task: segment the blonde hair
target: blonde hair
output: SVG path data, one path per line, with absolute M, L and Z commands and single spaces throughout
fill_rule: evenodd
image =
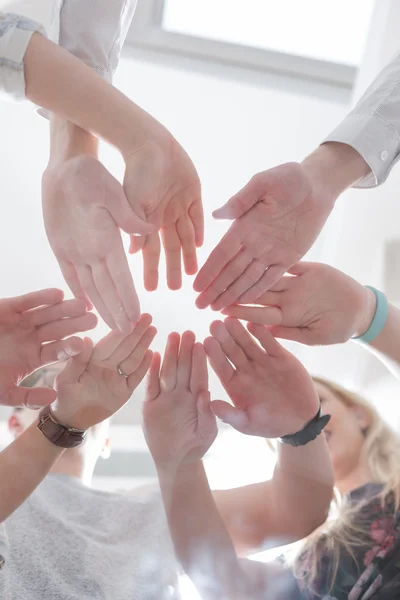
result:
M 296 558 L 293 566 L 296 577 L 303 583 L 305 588 L 315 593 L 313 585 L 317 578 L 322 555 L 328 555 L 330 560 L 329 584 L 331 592 L 337 574 L 341 549 L 345 549 L 355 561 L 355 551 L 369 540 L 369 521 L 363 523 L 362 519 L 356 519 L 361 513 L 363 507 L 371 502 L 371 498 L 355 505 L 344 502 L 338 491 L 336 490 L 333 504 L 337 517 L 326 522 L 322 531 L 318 530 L 308 537 Z M 400 504 L 400 437 L 385 423 L 371 404 L 356 393 L 351 392 L 340 386 L 320 378 L 313 377 L 314 382 L 323 385 L 334 394 L 336 398 L 348 407 L 360 407 L 367 413 L 369 425 L 365 432 L 365 440 L 362 451 L 370 470 L 371 476 L 371 483 L 379 483 L 384 485 L 383 489 L 374 497 L 381 502 L 382 507 L 389 507 L 390 516 L 394 515 Z

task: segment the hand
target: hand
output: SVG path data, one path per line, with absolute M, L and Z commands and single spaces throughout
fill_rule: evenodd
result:
M 304 166 L 296 163 L 289 163 L 274 168 L 254 176 L 246 186 L 223 207 L 213 213 L 216 218 L 236 219 L 220 242 L 213 251 L 198 274 L 194 283 L 194 289 L 200 293 L 196 303 L 199 308 L 205 308 L 210 305 L 215 310 L 220 310 L 236 302 L 251 303 L 275 284 L 290 267 L 299 261 L 315 241 L 332 209 L 336 196 L 317 185 Z
M 124 182 L 124 188 L 128 201 L 136 214 L 156 227 L 156 232 L 140 237 L 131 236 L 131 253 L 143 250 L 145 288 L 150 291 L 157 289 L 160 252 L 159 228 L 165 253 L 167 272 L 167 283 L 169 288 L 175 290 L 180 288 L 182 283 L 181 260 L 182 255 L 186 273 L 190 275 L 195 274 L 198 270 L 196 248 L 202 246 L 204 235 L 204 222 L 200 182 L 193 163 L 179 143 L 166 131 L 156 143 L 149 142 L 126 157 L 126 170 Z
M 234 405 L 220 400 L 212 402 L 211 407 L 216 416 L 242 433 L 268 438 L 275 438 L 298 432 L 317 414 L 319 401 L 312 379 L 300 362 L 280 345 L 266 328 L 260 325 L 249 324 L 248 329 L 260 342 L 262 349 L 236 319 L 228 318 L 225 322 L 217 321 L 211 324 L 211 337 L 207 338 L 204 344 L 210 363 Z
M 145 436 L 157 468 L 168 467 L 177 467 L 201 459 L 215 440 L 217 433 L 216 419 L 210 409 L 210 396 L 208 388 L 207 360 L 203 346 L 195 341 L 194 333 L 186 330 L 181 339 L 178 333 L 173 333 L 169 336 L 160 374 L 161 355 L 155 354 L 150 368 L 145 401 L 143 408 L 143 421 Z
M 109 327 L 128 334 L 140 316 L 140 307 L 121 237 L 120 228 L 129 233 L 144 233 L 150 231 L 151 227 L 141 221 L 130 208 L 121 185 L 103 166 L 96 158 L 88 155 L 79 155 L 64 161 L 58 161 L 46 170 L 43 177 L 43 214 L 47 235 L 52 249 L 59 263 L 63 276 L 75 297 L 86 301 L 89 307 L 91 301 Z
M 93 329 L 97 323 L 96 315 L 87 312 L 84 302 L 77 300 L 63 301 L 63 291 L 56 289 L 46 289 L 17 297 L 0 300 L 0 404 L 10 406 L 26 406 L 30 408 L 38 408 L 52 402 L 56 395 L 54 390 L 46 388 L 24 388 L 18 386 L 19 382 L 33 371 L 42 366 L 77 355 L 83 350 L 83 341 L 77 337 L 66 337 L 78 332 Z
M 262 307 L 248 307 L 236 305 L 224 309 L 223 313 L 238 318 L 269 326 L 271 333 L 276 337 L 295 341 L 310 345 L 326 345 L 346 342 L 353 336 L 363 334 L 369 327 L 376 309 L 376 302 L 374 293 L 343 273 L 334 268 L 324 264 L 302 262 L 288 271 L 294 276 L 285 276 L 269 291 L 265 293 L 255 302 Z
M 151 316 L 144 313 L 133 331 L 126 336 L 114 331 L 110 333 L 93 347 L 90 339 L 86 338 L 84 351 L 78 356 L 70 360 L 56 378 L 57 399 L 52 406 L 52 412 L 56 420 L 66 426 L 85 430 L 105 420 L 117 412 L 131 397 L 133 392 L 145 376 L 151 363 L 152 352 L 148 349 L 156 334 L 156 329 L 151 324 Z M 128 376 L 123 376 L 118 373 L 118 367 Z

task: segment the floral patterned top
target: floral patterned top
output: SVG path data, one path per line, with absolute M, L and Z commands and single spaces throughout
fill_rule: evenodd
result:
M 321 557 L 321 568 L 314 586 L 317 593 L 311 593 L 305 590 L 299 591 L 298 598 L 304 600 L 389 600 L 400 599 L 400 511 L 395 512 L 393 503 L 388 501 L 384 508 L 378 495 L 384 486 L 376 484 L 368 484 L 350 493 L 348 497 L 349 502 L 362 505 L 356 519 L 368 533 L 362 541 L 362 545 L 355 552 L 356 561 L 344 548 L 341 553 L 337 575 L 331 590 L 329 575 L 331 564 L 329 554 Z

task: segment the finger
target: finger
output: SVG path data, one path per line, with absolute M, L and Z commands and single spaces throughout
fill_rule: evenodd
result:
M 26 388 L 18 386 L 15 386 L 2 395 L 1 400 L 1 405 L 6 406 L 20 407 L 25 406 L 30 409 L 35 410 L 52 403 L 56 398 L 56 393 L 54 389 L 48 388 Z
M 319 344 L 322 342 L 316 339 L 315 332 L 311 331 L 307 328 L 293 327 L 278 326 L 280 325 L 270 328 L 270 333 L 276 338 L 284 339 L 293 341 L 307 345 L 314 345 Z
M 154 228 L 154 226 L 139 217 L 132 209 L 121 186 L 117 180 L 114 180 L 116 185 L 114 187 L 113 200 L 110 209 L 110 214 L 120 229 L 129 234 L 134 234 L 136 233 L 145 235 L 152 232 Z
M 204 217 L 203 206 L 201 198 L 192 203 L 189 209 L 189 215 L 192 222 L 195 235 L 195 241 L 197 247 L 202 247 L 204 240 Z
M 219 243 L 211 253 L 206 262 L 200 270 L 194 282 L 193 287 L 195 291 L 200 292 L 206 289 L 227 264 L 234 258 L 241 248 L 241 240 L 233 224 L 228 231 L 223 237 Z M 238 273 L 235 278 L 240 274 Z
M 266 351 L 269 356 L 276 357 L 282 354 L 283 349 L 279 343 L 276 340 L 270 331 L 265 327 L 261 325 L 249 323 L 248 325 L 248 329 L 252 335 L 253 335 L 258 339 L 262 346 Z
M 254 282 L 258 281 L 265 271 L 265 264 L 257 259 L 251 260 L 247 266 L 239 272 L 242 273 L 236 281 L 231 281 L 229 286 L 212 304 L 212 310 L 220 310 L 233 303 L 238 301 L 242 294 L 252 287 Z
M 167 276 L 167 284 L 170 290 L 175 290 L 180 289 L 182 283 L 181 266 L 181 244 L 174 222 L 174 224 L 161 229 L 161 234 L 166 258 Z
M 38 328 L 37 333 L 37 337 L 40 342 L 44 342 L 60 340 L 75 333 L 82 332 L 94 329 L 97 325 L 97 318 L 95 314 L 91 313 L 87 313 L 81 316 L 63 319 L 54 322 L 48 323 Z
M 152 291 L 157 290 L 159 278 L 159 266 L 161 247 L 159 233 L 155 232 L 147 237 L 143 249 L 144 275 L 144 286 L 147 291 Z
M 230 286 L 237 276 L 237 274 L 243 272 L 251 262 L 252 258 L 248 252 L 241 249 L 237 255 L 231 260 L 211 283 L 199 296 L 196 301 L 197 308 L 204 308 L 212 304 L 213 310 L 218 304 L 219 298 L 225 296 L 225 290 Z
M 240 322 L 232 318 L 228 318 L 225 320 L 225 324 L 230 334 L 241 348 L 249 359 L 257 361 L 257 360 L 261 360 L 264 358 L 264 354 L 260 347 L 246 330 Z
M 286 270 L 279 265 L 271 265 L 265 272 L 259 280 L 259 281 L 249 288 L 246 292 L 241 295 L 240 300 L 241 303 L 251 303 L 256 301 L 262 294 L 268 290 L 273 286 L 281 279 Z
M 140 365 L 138 367 L 128 378 L 127 381 L 129 389 L 133 392 L 139 385 L 142 381 L 146 375 L 149 369 L 152 362 L 153 354 L 152 350 L 147 350 Z
M 197 273 L 198 267 L 196 249 L 195 231 L 191 220 L 186 216 L 180 216 L 176 224 L 176 229 L 180 240 L 184 265 L 186 274 L 191 275 Z
M 100 340 L 96 345 L 94 351 L 94 356 L 96 360 L 101 361 L 109 360 L 116 364 L 127 357 L 137 344 L 145 332 L 150 326 L 152 322 L 152 316 L 144 312 L 140 318 L 132 333 L 127 336 L 117 331 L 112 331 Z
M 156 328 L 152 326 L 147 330 L 129 355 L 118 365 L 123 372 L 129 376 L 137 370 L 142 362 L 147 352 L 157 333 Z
M 214 414 L 211 409 L 210 394 L 209 392 L 203 392 L 199 394 L 197 399 L 198 421 L 198 425 L 201 430 L 209 432 L 214 429 L 217 435 L 217 428 L 216 419 Z
M 312 267 L 313 263 L 305 261 L 301 261 L 290 268 L 286 271 L 292 275 L 298 276 L 302 275 Z
M 82 300 L 86 303 L 88 310 L 92 310 L 93 306 L 78 276 L 77 271 L 75 267 L 72 263 L 68 261 L 60 260 L 59 263 L 60 269 L 65 280 L 68 286 L 75 298 Z
M 136 323 L 140 317 L 140 305 L 138 296 L 135 287 L 131 271 L 129 267 L 125 252 L 121 243 L 106 257 L 106 264 L 116 290 L 117 295 L 120 299 L 127 316 L 131 323 Z
M 148 236 L 139 236 L 131 235 L 130 238 L 130 242 L 129 253 L 132 254 L 136 253 L 142 250 L 145 244 L 147 237 Z
M 265 191 L 265 187 L 260 186 L 260 181 L 257 177 L 253 177 L 239 192 L 232 197 L 221 207 L 212 213 L 214 218 L 219 219 L 235 219 L 243 215 L 259 201 Z
M 274 306 L 270 307 L 247 307 L 239 305 L 232 305 L 223 310 L 222 314 L 238 318 L 242 320 L 265 325 L 279 325 L 282 321 L 282 312 L 279 308 Z
M 92 268 L 88 265 L 79 265 L 77 268 L 77 272 L 82 285 L 91 301 L 101 317 L 110 328 L 110 329 L 114 330 L 118 329 L 114 320 L 95 286 L 92 273 Z
M 195 342 L 195 334 L 191 331 L 185 331 L 182 336 L 178 360 L 178 364 L 177 381 L 178 385 L 184 387 L 185 389 L 189 389 L 191 372 L 192 370 L 192 355 L 193 349 Z
M 31 309 L 43 306 L 57 304 L 63 300 L 64 294 L 61 290 L 54 288 L 49 289 L 45 289 L 26 294 L 18 297 L 10 298 L 8 300 L 13 309 L 17 312 L 24 312 Z
M 248 424 L 248 417 L 244 412 L 228 403 L 220 400 L 215 401 L 211 402 L 211 409 L 214 415 L 222 421 L 240 432 L 244 432 Z
M 83 341 L 83 347 L 82 352 L 70 359 L 62 371 L 57 375 L 56 382 L 56 389 L 57 387 L 57 381 L 74 382 L 78 381 L 85 371 L 92 356 L 93 350 L 93 341 L 89 338 L 85 338 Z
M 130 333 L 134 327 L 126 312 L 123 304 L 118 294 L 106 263 L 104 262 L 100 262 L 92 265 L 92 272 L 94 284 L 98 292 L 109 312 L 119 331 L 126 333 Z
M 68 359 L 81 353 L 84 348 L 84 341 L 78 337 L 72 337 L 67 339 L 53 342 L 43 345 L 40 354 L 40 362 L 41 366 Z
M 220 344 L 214 337 L 209 337 L 204 340 L 204 346 L 211 367 L 214 371 L 224 387 L 228 385 L 235 373 L 235 371 L 223 352 Z
M 192 359 L 192 368 L 190 380 L 190 389 L 193 395 L 197 396 L 204 391 L 208 391 L 208 379 L 207 358 L 205 350 L 201 343 L 197 343 L 193 346 Z
M 29 317 L 31 324 L 37 327 L 49 323 L 60 320 L 64 318 L 78 317 L 86 314 L 86 305 L 84 301 L 79 299 L 74 299 L 72 300 L 66 300 L 54 305 L 33 309 L 25 313 L 23 313 Z
M 155 352 L 152 357 L 152 360 L 149 368 L 149 372 L 147 380 L 146 387 L 145 401 L 150 401 L 154 400 L 159 396 L 160 392 L 160 378 L 161 356 L 158 352 Z
M 211 335 L 219 342 L 225 355 L 237 369 L 245 367 L 248 363 L 248 359 L 243 351 L 231 336 L 225 324 L 220 321 L 215 321 L 211 324 L 210 329 Z
M 180 335 L 174 331 L 168 337 L 160 374 L 160 380 L 161 390 L 164 392 L 171 391 L 176 387 L 177 379 L 177 369 L 180 340 Z

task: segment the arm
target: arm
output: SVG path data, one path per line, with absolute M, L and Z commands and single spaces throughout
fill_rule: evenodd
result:
M 161 467 L 158 471 L 160 485 L 170 531 L 176 554 L 185 572 L 191 579 L 203 600 L 219 600 L 224 597 L 233 600 L 243 600 L 249 598 L 256 600 L 267 598 L 274 600 L 290 600 L 298 597 L 296 581 L 290 571 L 275 564 L 262 564 L 237 557 L 228 529 L 221 518 L 219 510 L 209 486 L 202 461 L 197 461 L 172 471 Z
M 295 448 L 279 443 L 277 463 L 271 480 L 228 490 L 212 491 L 219 512 L 238 552 L 243 555 L 256 551 L 265 544 L 270 548 L 288 544 L 306 537 L 326 521 L 332 496 L 332 474 L 329 467 L 330 461 L 324 435 L 303 447 Z
M 81 353 L 67 361 L 56 382 L 57 397 L 51 406 L 52 417 L 64 426 L 85 430 L 109 418 L 128 401 L 148 370 L 152 354 L 149 347 L 156 333 L 149 315 L 143 315 L 133 332 L 124 338 L 115 332 L 110 333 L 93 347 L 91 341 L 87 337 L 82 343 L 83 349 Z M 46 475 L 63 450 L 52 443 L 38 430 L 35 423 L 31 426 L 3 451 L 0 454 L 0 522 L 4 520 L 27 498 Z M 120 365 L 127 377 L 122 377 L 117 371 Z M 54 401 L 54 390 L 48 390 L 51 394 Z M 18 477 L 15 477 L 16 464 L 18 468 Z M 33 389 L 43 393 L 38 387 Z
M 227 597 L 234 599 L 267 597 L 276 600 L 290 597 L 288 591 L 295 588 L 293 580 L 286 572 L 281 575 L 272 566 L 258 565 L 238 559 L 230 536 L 218 511 L 208 483 L 201 459 L 214 440 L 217 432 L 215 418 L 210 407 L 205 351 L 199 344 L 194 345 L 194 336 L 192 332 L 185 332 L 181 340 L 178 334 L 170 334 L 160 374 L 160 357 L 156 355 L 151 366 L 143 411 L 143 420 L 146 439 L 156 465 L 168 521 L 177 556 L 204 599 L 211 600 Z M 273 585 L 279 581 L 279 593 L 271 595 L 274 590 Z
M 205 339 L 205 347 L 212 367 L 221 381 L 234 406 L 220 401 L 212 403 L 213 410 L 221 419 L 245 434 L 274 438 L 299 430 L 317 413 L 319 401 L 314 386 L 308 374 L 295 357 L 281 347 L 261 325 L 249 328 L 261 343 L 262 349 L 236 319 L 227 319 L 224 323 L 217 321 L 211 325 L 212 338 Z M 303 538 L 312 532 L 326 520 L 332 496 L 333 475 L 325 436 L 321 436 L 304 447 L 294 448 L 280 445 L 277 465 L 271 481 L 233 490 L 215 492 L 215 498 L 221 514 L 238 550 L 245 552 L 253 551 L 265 543 L 272 546 L 277 546 Z
M 373 82 L 355 107 L 338 127 L 326 138 L 325 142 L 300 164 L 294 163 L 279 166 L 255 175 L 245 187 L 214 213 L 215 218 L 236 219 L 201 269 L 195 281 L 195 290 L 200 292 L 197 302 L 201 309 L 211 304 L 218 310 L 238 301 L 253 302 L 276 283 L 288 269 L 300 260 L 316 240 L 340 193 L 351 186 L 366 188 L 383 183 L 398 160 L 400 153 L 400 53 L 398 53 Z M 240 261 L 232 261 L 240 248 L 243 256 Z

